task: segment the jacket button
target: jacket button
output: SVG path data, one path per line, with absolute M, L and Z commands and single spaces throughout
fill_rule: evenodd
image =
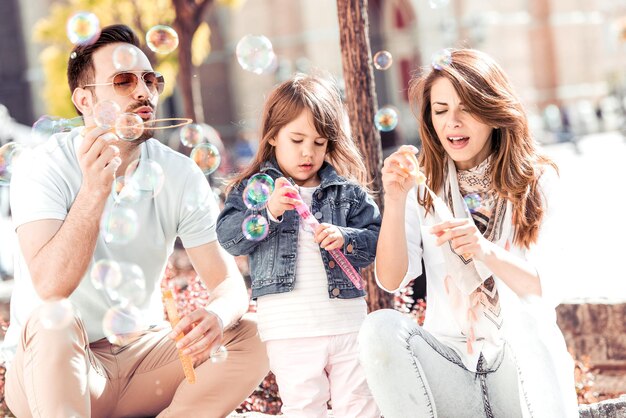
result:
M 334 260 L 330 260 L 328 264 L 328 265 L 331 269 L 335 267 L 335 265 L 336 265 Z
M 341 291 L 337 288 L 333 288 L 335 289 L 332 289 L 332 295 L 335 296 L 339 296 L 340 292 Z
M 318 213 L 317 211 L 314 215 L 314 217 L 319 220 L 323 217 L 323 214 L 322 213 L 318 211 Z
M 353 245 L 352 244 L 348 244 L 346 248 L 349 253 L 352 253 L 353 249 Z

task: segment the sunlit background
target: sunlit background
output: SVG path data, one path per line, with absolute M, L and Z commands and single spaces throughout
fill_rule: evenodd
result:
M 374 61 L 378 107 L 389 107 L 397 112 L 397 126 L 381 130 L 383 150 L 387 153 L 403 143 L 419 144 L 416 124 L 410 112 L 406 87 L 411 75 L 421 67 L 430 65 L 443 48 L 465 46 L 487 51 L 503 66 L 525 104 L 537 139 L 561 167 L 564 206 L 562 238 L 571 256 L 562 269 L 569 285 L 563 289 L 565 298 L 586 297 L 626 298 L 625 271 L 621 266 L 625 244 L 623 162 L 626 157 L 624 110 L 626 106 L 626 0 L 512 0 L 508 1 L 462 0 L 373 0 L 369 1 L 370 45 Z M 214 186 L 246 164 L 255 151 L 259 113 L 265 96 L 272 86 L 299 71 L 331 74 L 342 86 L 342 68 L 336 2 L 331 0 L 212 0 L 197 27 L 188 52 L 192 65 L 187 82 L 194 94 L 190 98 L 183 93 L 184 76 L 180 70 L 181 48 L 164 42 L 144 49 L 168 81 L 159 110 L 159 117 L 191 117 L 202 127 L 200 131 L 173 129 L 160 131 L 159 140 L 188 155 L 199 142 L 214 144 L 222 160 L 216 172 L 207 171 Z M 119 21 L 131 25 L 146 39 L 147 30 L 161 24 L 175 27 L 175 0 L 81 0 L 65 1 L 39 0 L 36 7 L 28 0 L 2 0 L 0 10 L 0 141 L 31 145 L 42 140 L 33 135 L 32 126 L 41 131 L 41 116 L 48 115 L 46 122 L 67 119 L 76 125 L 64 71 L 72 44 L 67 31 L 68 21 L 77 11 L 93 12 L 102 26 Z M 0 277 L 11 279 L 16 244 L 10 221 L 7 185 L 0 186 Z M 88 35 L 89 22 L 83 19 L 81 30 Z M 206 149 L 194 159 L 207 161 Z M 245 48 L 262 50 L 253 57 Z

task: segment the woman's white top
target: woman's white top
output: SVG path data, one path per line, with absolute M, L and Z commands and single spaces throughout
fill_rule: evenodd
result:
M 490 364 L 505 344 L 509 345 L 517 363 L 523 407 L 530 403 L 533 417 L 578 417 L 577 402 L 574 383 L 574 368 L 572 359 L 566 348 L 562 334 L 556 323 L 555 307 L 561 301 L 558 295 L 560 286 L 567 285 L 567 278 L 560 275 L 560 266 L 567 262 L 563 248 L 563 237 L 556 236 L 558 218 L 557 173 L 548 167 L 539 182 L 546 207 L 537 242 L 528 249 L 520 248 L 513 244 L 512 205 L 508 203 L 501 239 L 496 244 L 504 247 L 508 240 L 510 244 L 509 252 L 530 262 L 539 273 L 542 289 L 542 297 L 520 298 L 481 262 L 475 261 L 477 269 L 483 277 L 493 276 L 499 293 L 502 310 L 503 324 L 499 332 L 500 339 L 495 341 L 481 340 L 474 342 L 472 355 L 468 353 L 465 336 L 463 335 L 444 287 L 444 278 L 448 275 L 441 247 L 436 246 L 436 237 L 428 231 L 441 220 L 431 212 L 427 215 L 417 200 L 418 193 L 425 193 L 422 186 L 411 189 L 407 198 L 405 216 L 405 228 L 408 256 L 408 270 L 399 288 L 406 286 L 408 282 L 422 273 L 421 260 L 424 259 L 427 279 L 427 309 L 423 327 L 440 341 L 455 350 L 469 370 L 475 371 L 480 352 Z M 459 219 L 468 216 L 462 212 L 453 214 Z M 390 293 L 398 289 L 385 289 L 377 279 L 379 286 Z M 463 208 L 461 202 L 454 208 Z

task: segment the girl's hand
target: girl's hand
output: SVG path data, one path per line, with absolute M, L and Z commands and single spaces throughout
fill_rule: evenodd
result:
M 294 209 L 295 204 L 299 202 L 298 200 L 288 196 L 288 194 L 298 194 L 298 190 L 284 177 L 280 177 L 274 181 L 274 189 L 267 204 L 267 208 L 273 217 L 277 219 L 281 217 L 285 211 Z
M 341 248 L 343 247 L 345 241 L 343 235 L 337 226 L 327 223 L 321 223 L 317 228 L 314 235 L 314 241 L 320 244 L 320 247 L 329 251 Z
M 468 255 L 478 260 L 484 260 L 492 251 L 492 243 L 485 238 L 483 236 L 474 224 L 468 219 L 454 219 L 452 220 L 443 222 L 435 225 L 431 228 L 431 232 L 438 237 L 436 243 L 439 247 L 449 241 L 453 250 L 458 254 L 463 255 Z
M 395 199 L 393 200 L 404 198 L 408 192 L 415 184 L 415 178 L 412 173 L 417 172 L 418 167 L 414 167 L 415 164 L 413 156 L 419 151 L 416 147 L 409 145 L 403 145 L 395 152 L 385 159 L 382 171 L 382 182 L 386 198 Z

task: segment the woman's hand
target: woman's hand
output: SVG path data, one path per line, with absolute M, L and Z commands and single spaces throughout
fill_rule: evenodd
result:
M 443 222 L 435 225 L 431 228 L 431 232 L 438 237 L 436 243 L 439 247 L 449 241 L 452 248 L 458 255 L 465 255 L 479 260 L 484 261 L 486 257 L 492 253 L 493 249 L 493 244 L 483 236 L 474 224 L 468 219 L 454 219 L 452 220 Z
M 267 208 L 273 217 L 277 219 L 283 215 L 285 211 L 294 209 L 299 200 L 289 196 L 289 194 L 294 195 L 298 195 L 298 191 L 285 177 L 277 178 L 274 183 L 274 189 L 267 204 Z
M 416 147 L 409 145 L 403 145 L 395 152 L 386 158 L 382 170 L 382 181 L 385 194 L 385 198 L 396 200 L 406 197 L 407 193 L 415 184 L 415 178 L 414 173 L 418 172 L 419 167 L 415 167 L 415 160 L 414 155 L 419 151 Z
M 314 235 L 314 241 L 320 244 L 320 247 L 329 251 L 342 248 L 345 241 L 343 235 L 337 226 L 327 223 L 321 223 L 317 228 Z

